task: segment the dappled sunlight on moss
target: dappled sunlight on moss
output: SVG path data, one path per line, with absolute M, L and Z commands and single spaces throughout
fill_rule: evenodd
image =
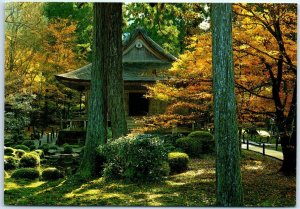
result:
M 10 189 L 27 188 L 33 188 L 41 186 L 42 185 L 46 183 L 43 181 L 26 182 L 19 182 L 15 181 L 15 182 L 7 180 L 5 180 L 5 189 L 9 190 Z

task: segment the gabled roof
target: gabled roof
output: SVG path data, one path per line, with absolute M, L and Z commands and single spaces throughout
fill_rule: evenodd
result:
M 172 63 L 176 60 L 176 57 L 167 52 L 149 37 L 143 29 L 137 28 L 127 41 L 123 42 L 123 64 L 124 68 L 123 73 L 123 78 L 125 82 L 135 81 L 144 82 L 152 82 L 164 79 L 161 71 L 166 70 L 170 68 Z M 60 82 L 69 87 L 74 89 L 81 90 L 89 86 L 91 78 L 91 74 L 92 64 L 89 64 L 76 70 L 61 74 L 55 76 Z
M 144 42 L 144 47 L 147 47 L 149 51 L 150 51 L 156 55 L 156 56 L 160 56 L 158 58 L 166 62 L 172 62 L 176 60 L 177 58 L 171 54 L 167 52 L 159 45 L 147 35 L 146 31 L 140 27 L 139 27 L 130 35 L 129 39 L 123 42 L 123 56 L 133 47 L 136 40 L 140 40 L 140 41 Z M 125 59 L 123 62 L 125 61 L 126 63 Z

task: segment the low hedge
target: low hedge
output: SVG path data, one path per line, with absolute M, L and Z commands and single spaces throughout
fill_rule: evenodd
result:
M 168 154 L 168 161 L 170 168 L 171 172 L 174 173 L 179 173 L 187 170 L 188 169 L 189 157 L 186 153 L 178 152 L 172 152 Z
M 18 165 L 19 162 L 17 158 L 10 156 L 4 156 L 4 169 L 6 170 L 10 170 L 15 169 L 19 166 Z
M 38 170 L 35 168 L 21 168 L 16 170 L 12 173 L 11 178 L 20 179 L 29 179 L 33 180 L 37 178 L 39 178 L 40 174 Z
M 15 150 L 11 147 L 4 147 L 4 155 L 10 156 L 14 156 L 14 152 Z
M 38 167 L 40 164 L 40 158 L 38 154 L 36 153 L 30 152 L 32 153 L 26 153 L 21 157 L 19 166 L 25 168 L 32 167 L 30 168 L 34 167 Z
M 64 176 L 62 176 L 62 175 L 57 168 L 53 167 L 51 167 L 44 169 L 42 172 L 42 178 L 46 180 L 56 180 Z
M 13 148 L 18 149 L 20 149 L 26 151 L 30 151 L 30 148 L 28 146 L 21 144 L 23 145 L 17 145 Z
M 17 149 L 16 151 L 15 149 L 15 155 L 17 158 L 21 158 L 26 152 L 25 151 L 21 149 Z
M 66 144 L 64 144 L 63 147 L 64 148 L 63 153 L 66 154 L 72 154 L 73 152 L 72 145 Z
M 214 152 L 214 148 L 215 144 L 213 138 L 213 137 L 209 132 L 201 131 L 194 131 L 196 132 L 191 132 L 188 136 L 180 138 L 176 140 L 176 146 L 180 148 L 190 156 L 193 157 L 198 157 L 202 154 L 209 154 Z

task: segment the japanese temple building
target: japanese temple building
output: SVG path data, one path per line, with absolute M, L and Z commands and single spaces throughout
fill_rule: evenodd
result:
M 144 95 L 147 90 L 145 86 L 147 84 L 153 84 L 157 81 L 167 79 L 162 72 L 168 70 L 176 59 L 177 58 L 168 53 L 148 36 L 143 29 L 136 29 L 129 39 L 123 42 L 123 64 L 124 94 L 126 116 L 132 117 L 150 115 L 156 114 L 164 112 L 166 105 L 165 103 L 157 100 L 145 98 Z M 88 98 L 90 86 L 92 63 L 76 70 L 61 74 L 55 76 L 57 79 L 66 86 L 86 93 L 86 97 Z

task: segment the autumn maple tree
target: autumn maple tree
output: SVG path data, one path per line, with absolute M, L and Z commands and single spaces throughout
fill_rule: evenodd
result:
M 292 4 L 235 4 L 233 10 L 235 14 L 233 25 L 233 42 L 234 58 L 235 80 L 238 110 L 238 119 L 242 124 L 249 123 L 256 124 L 270 119 L 274 119 L 282 143 L 284 158 L 282 169 L 286 174 L 295 171 L 296 147 L 296 67 L 296 7 Z M 149 120 L 158 126 L 171 127 L 171 123 L 167 122 L 171 120 L 175 123 L 188 123 L 206 121 L 211 118 L 212 96 L 211 38 L 210 31 L 190 38 L 189 50 L 182 54 L 166 75 L 172 78 L 164 82 L 158 82 L 155 86 L 149 87 L 149 96 L 165 101 L 168 105 L 165 114 L 153 117 Z

